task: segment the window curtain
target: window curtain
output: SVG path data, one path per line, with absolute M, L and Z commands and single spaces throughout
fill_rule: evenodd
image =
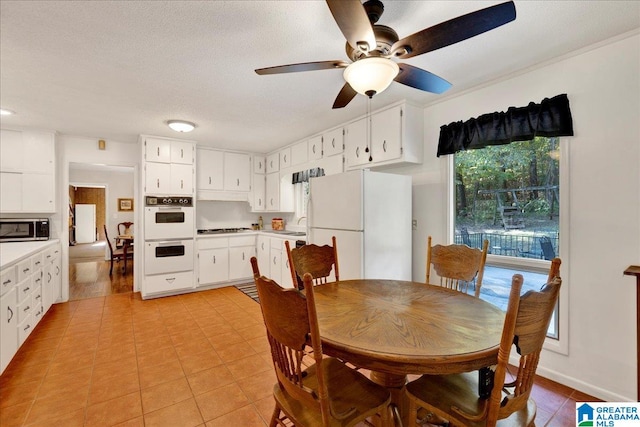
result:
M 545 98 L 538 104 L 531 102 L 527 107 L 509 107 L 506 112 L 496 112 L 482 115 L 476 118 L 472 118 L 466 121 L 453 122 L 441 127 L 437 156 L 452 154 L 459 151 L 482 148 L 492 145 L 504 145 L 512 142 L 530 140 L 537 136 L 553 137 L 560 136 L 573 136 L 573 123 L 567 94 L 562 94 L 551 98 Z
M 292 184 L 296 184 L 306 182 L 308 182 L 310 178 L 324 176 L 325 174 L 323 168 L 313 168 L 308 170 L 297 172 L 292 174 Z

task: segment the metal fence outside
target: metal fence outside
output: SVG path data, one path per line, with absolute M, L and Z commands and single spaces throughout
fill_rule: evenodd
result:
M 545 259 L 552 260 L 558 253 L 558 249 L 559 239 L 557 235 L 540 234 L 538 235 L 528 235 L 506 234 L 482 232 L 467 232 L 466 229 L 455 230 L 455 243 L 460 244 L 465 244 L 471 247 L 481 249 L 484 240 L 489 240 L 488 251 L 491 254 L 528 258 Z

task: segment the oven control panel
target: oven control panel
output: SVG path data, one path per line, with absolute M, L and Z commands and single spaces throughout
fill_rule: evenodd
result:
M 145 206 L 168 206 L 189 207 L 193 206 L 193 197 L 183 196 L 176 197 L 168 196 L 145 196 Z

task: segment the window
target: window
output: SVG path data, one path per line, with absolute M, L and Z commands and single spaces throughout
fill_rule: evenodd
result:
M 558 138 L 537 137 L 532 140 L 459 152 L 454 155 L 453 166 L 453 186 L 452 209 L 454 242 L 480 248 L 484 240 L 489 240 L 489 253 L 480 296 L 505 310 L 512 276 L 515 272 L 524 274 L 524 289 L 538 288 L 545 282 L 550 260 L 560 253 L 560 151 Z M 547 336 L 559 339 L 559 317 L 557 307 Z

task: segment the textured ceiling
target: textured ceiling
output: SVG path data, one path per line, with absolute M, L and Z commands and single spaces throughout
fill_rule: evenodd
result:
M 344 50 L 345 41 L 324 1 L 0 1 L 0 106 L 18 112 L 16 116 L 2 117 L 1 125 L 56 130 L 63 134 L 135 143 L 139 134 L 180 137 L 220 148 L 267 152 L 366 113 L 366 98 L 359 95 L 345 109 L 331 110 L 332 103 L 344 82 L 341 69 L 266 76 L 258 76 L 253 69 L 298 62 L 347 59 Z M 477 86 L 548 61 L 640 27 L 640 1 L 530 1 L 516 0 L 517 20 L 483 35 L 405 61 L 437 74 L 454 84 L 443 96 L 430 94 L 395 83 L 372 100 L 372 110 L 405 98 L 419 105 L 427 105 Z M 379 24 L 393 27 L 401 38 L 454 17 L 500 3 L 495 1 L 387 1 Z M 190 134 L 176 134 L 163 123 L 171 118 L 197 122 L 198 128 Z

